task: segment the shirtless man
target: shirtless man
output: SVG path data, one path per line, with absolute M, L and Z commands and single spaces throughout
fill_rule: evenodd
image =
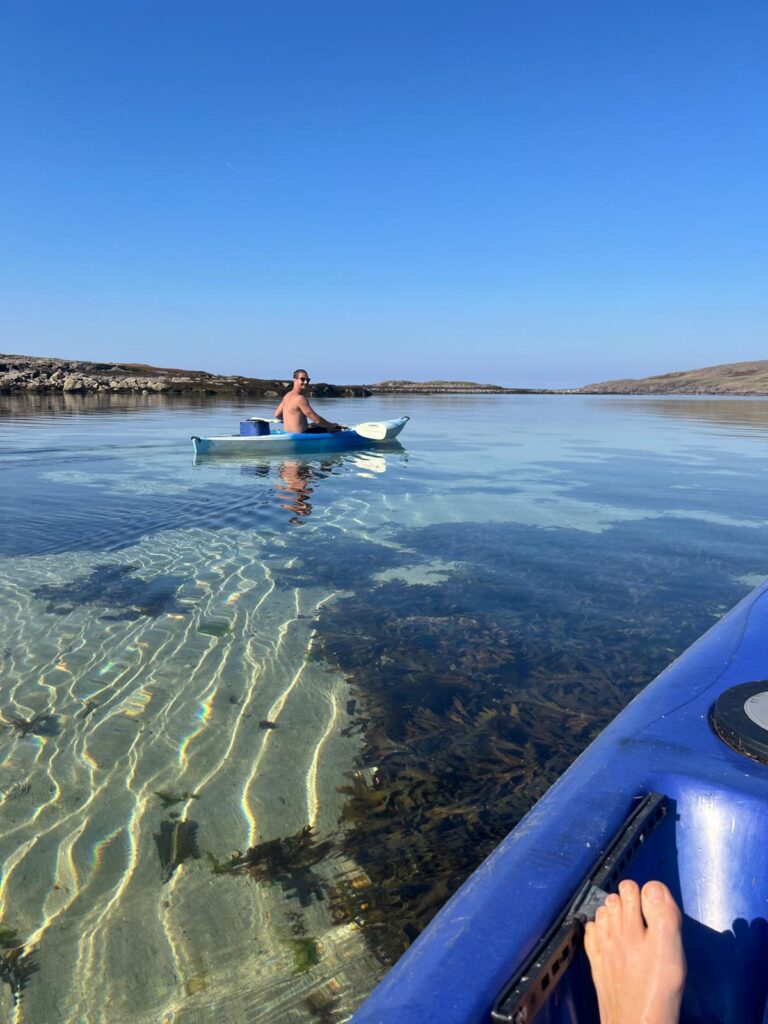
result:
M 661 881 L 646 882 L 641 891 L 634 881 L 625 880 L 619 884 L 619 893 L 609 895 L 592 922 L 586 925 L 585 944 L 598 997 L 600 1024 L 678 1024 L 686 967 L 681 938 L 681 914 L 668 888 Z
M 325 431 L 335 432 L 342 429 L 338 424 L 330 422 L 317 413 L 311 406 L 305 396 L 305 392 L 310 381 L 307 371 L 303 369 L 297 369 L 293 375 L 293 388 L 285 395 L 275 411 L 275 417 L 283 420 L 284 428 L 288 433 L 298 433 L 310 431 L 318 427 Z M 308 417 L 318 426 L 314 428 L 308 426 Z

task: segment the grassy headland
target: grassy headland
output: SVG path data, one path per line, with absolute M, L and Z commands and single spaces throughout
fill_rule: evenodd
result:
M 702 394 L 725 395 L 768 395 L 768 360 L 761 360 L 718 365 L 685 371 L 680 371 L 638 379 L 613 380 L 587 385 L 578 389 L 578 393 L 613 394 Z

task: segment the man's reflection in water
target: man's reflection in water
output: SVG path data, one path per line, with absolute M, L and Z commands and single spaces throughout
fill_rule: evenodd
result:
M 313 487 L 309 485 L 318 478 L 322 478 L 327 474 L 315 472 L 309 464 L 296 460 L 286 460 L 278 467 L 278 481 L 274 487 L 280 501 L 280 507 L 294 513 L 288 521 L 296 525 L 303 525 L 312 512 L 312 505 L 309 498 L 313 491 Z
M 310 499 L 317 481 L 326 477 L 333 471 L 333 460 L 324 461 L 315 467 L 304 461 L 297 459 L 286 459 L 276 465 L 261 464 L 241 466 L 240 472 L 245 475 L 267 477 L 275 474 L 274 492 L 280 507 L 292 513 L 289 522 L 296 525 L 303 525 L 311 514 L 313 508 Z
M 284 458 L 278 462 L 241 465 L 240 470 L 243 475 L 270 478 L 274 475 L 274 497 L 271 491 L 263 497 L 270 503 L 276 498 L 280 508 L 291 513 L 289 523 L 303 526 L 314 509 L 311 499 L 317 488 L 318 482 L 341 472 L 352 471 L 359 477 L 369 479 L 386 471 L 386 460 L 381 453 L 355 452 L 351 453 L 335 453 L 314 464 L 298 458 Z M 388 450 L 402 452 L 402 447 L 395 441 Z

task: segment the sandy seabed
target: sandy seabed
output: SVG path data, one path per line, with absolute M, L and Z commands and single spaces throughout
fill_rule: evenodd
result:
M 157 1022 L 341 1020 L 380 975 L 354 923 L 334 923 L 325 902 L 285 881 L 212 871 L 213 864 L 265 841 L 296 835 L 309 825 L 316 842 L 337 832 L 342 786 L 351 773 L 357 746 L 343 731 L 348 719 L 346 681 L 312 658 L 314 616 L 333 593 L 277 585 L 257 535 L 224 529 L 215 533 L 187 530 L 157 534 L 115 554 L 82 553 L 6 559 L 1 586 L 4 726 L 0 732 L 0 920 L 24 944 L 20 999 L 2 986 L 3 1012 L 13 1020 L 50 1022 Z M 365 887 L 359 870 L 335 857 L 312 866 L 317 878 L 345 878 Z M 164 603 L 162 578 L 183 581 Z

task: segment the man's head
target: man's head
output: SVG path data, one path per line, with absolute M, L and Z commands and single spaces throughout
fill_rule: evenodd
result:
M 306 370 L 302 369 L 295 370 L 293 375 L 294 387 L 300 390 L 305 390 L 311 379 Z

